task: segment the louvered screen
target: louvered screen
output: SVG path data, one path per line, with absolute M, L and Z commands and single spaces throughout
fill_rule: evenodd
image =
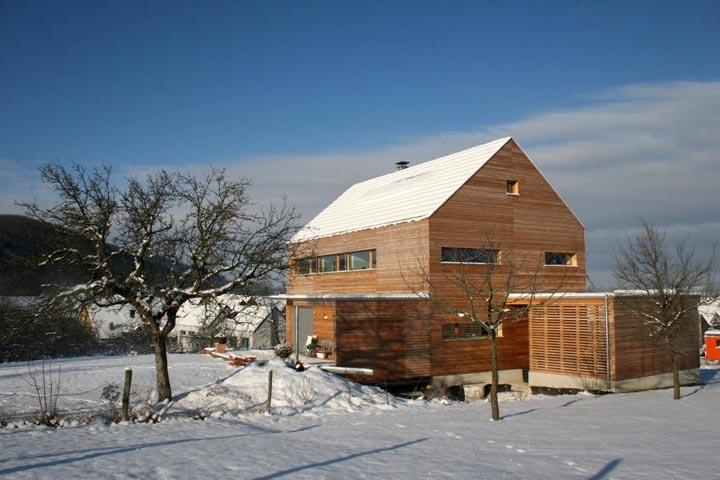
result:
M 560 302 L 552 305 L 534 307 L 530 312 L 530 370 L 568 375 L 604 378 L 607 372 L 606 364 L 605 316 L 604 305 L 564 304 Z

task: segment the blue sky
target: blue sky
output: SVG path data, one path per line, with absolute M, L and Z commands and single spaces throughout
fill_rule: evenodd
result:
M 6 0 L 0 4 L 0 181 L 0 210 L 13 211 L 12 199 L 40 195 L 37 164 L 50 160 L 112 163 L 119 172 L 134 172 L 162 164 L 192 169 L 213 162 L 254 178 L 260 199 L 285 193 L 310 218 L 352 182 L 384 173 L 385 164 L 403 156 L 418 162 L 506 133 L 515 136 L 587 225 L 589 248 L 598 247 L 593 266 L 600 278 L 607 279 L 609 244 L 641 214 L 673 229 L 710 221 L 713 226 L 698 233 L 702 240 L 717 238 L 717 213 L 705 205 L 720 177 L 716 135 L 720 69 L 720 2 L 588 2 L 584 1 L 398 2 L 134 2 L 130 1 L 46 2 Z M 593 190 L 600 178 L 587 185 L 578 180 L 619 158 L 627 159 L 627 170 L 614 171 L 610 181 L 632 171 L 632 162 L 658 176 L 658 161 L 666 166 L 663 198 L 669 187 L 685 208 L 654 207 L 645 194 L 635 197 L 620 185 L 613 199 Z M 670 182 L 691 169 L 703 168 L 703 178 L 687 179 L 680 190 Z M 598 159 L 597 141 L 607 148 L 611 134 L 614 148 Z M 289 186 L 290 178 L 305 179 L 304 189 Z M 693 153 L 670 161 L 667 151 Z M 705 198 L 695 198 L 698 189 L 708 189 Z M 630 206 L 620 220 L 621 205 Z

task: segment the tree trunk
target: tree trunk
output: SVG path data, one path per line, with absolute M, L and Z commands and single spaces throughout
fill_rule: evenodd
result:
M 490 399 L 492 420 L 496 421 L 500 420 L 500 416 L 497 393 L 498 393 L 498 385 L 499 381 L 498 377 L 497 354 L 496 336 L 494 334 L 490 336 L 491 358 L 491 382 Z
M 271 308 L 271 346 L 274 347 L 280 343 L 279 336 L 279 325 L 278 327 L 279 319 L 279 315 L 276 315 L 275 310 Z
M 675 355 L 673 355 L 672 363 L 673 371 L 673 391 L 674 389 L 673 398 L 678 401 L 681 397 L 680 386 L 680 381 L 678 365 L 677 359 Z
M 166 344 L 167 336 L 160 333 L 153 335 L 153 339 L 155 350 L 155 357 L 157 384 L 158 401 L 171 400 L 172 396 L 171 388 L 168 369 L 167 352 L 167 346 Z

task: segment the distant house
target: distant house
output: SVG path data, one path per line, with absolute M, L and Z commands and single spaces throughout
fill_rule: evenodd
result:
M 720 301 L 715 302 L 699 306 L 698 308 L 700 319 L 700 336 L 703 337 L 707 330 L 720 330 Z
M 482 328 L 434 306 L 431 299 L 439 290 L 447 302 L 463 309 L 462 289 L 447 276 L 462 271 L 478 279 L 491 265 L 502 273 L 507 258 L 525 259 L 516 263 L 515 276 L 536 278 L 544 293 L 535 296 L 533 305 L 551 292 L 556 294 L 521 319 L 505 324 L 497 341 L 500 383 L 561 388 L 589 388 L 618 391 L 672 385 L 671 363 L 654 340 L 639 332 L 638 320 L 629 314 L 632 306 L 647 300 L 624 294 L 587 292 L 584 226 L 514 139 L 507 137 L 409 167 L 401 161 L 398 170 L 352 185 L 291 239 L 294 269 L 288 273 L 287 294 L 288 338 L 298 349 L 305 350 L 307 336 L 317 336 L 320 344 L 331 351 L 336 365 L 373 369 L 372 382 L 426 382 L 445 387 L 490 383 L 490 345 Z M 683 381 L 693 382 L 699 368 L 697 316 L 688 319 L 688 353 L 680 362 Z M 515 291 L 517 305 L 528 305 L 528 296 Z
M 228 343 L 233 347 L 243 349 L 263 349 L 270 348 L 285 341 L 285 300 L 269 297 L 255 297 L 227 294 L 209 302 L 198 300 L 192 300 L 185 303 L 177 313 L 176 326 L 173 332 L 178 348 L 191 351 L 197 350 L 212 343 L 213 337 L 223 336 L 228 338 Z
M 86 310 L 89 319 L 92 324 L 98 339 L 105 340 L 116 338 L 142 327 L 142 320 L 133 307 L 129 305 L 118 305 L 106 307 L 92 306 Z

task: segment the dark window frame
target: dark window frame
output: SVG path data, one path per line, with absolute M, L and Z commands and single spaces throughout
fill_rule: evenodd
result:
M 544 254 L 544 266 L 561 267 L 573 267 L 577 266 L 577 254 L 569 252 L 545 251 Z
M 479 339 L 487 339 L 489 336 L 486 330 L 480 325 L 474 323 L 452 322 L 443 323 L 442 330 L 442 340 L 456 340 Z
M 441 262 L 449 264 L 468 264 L 491 265 L 500 265 L 502 255 L 500 249 L 484 248 L 450 247 L 441 247 Z

